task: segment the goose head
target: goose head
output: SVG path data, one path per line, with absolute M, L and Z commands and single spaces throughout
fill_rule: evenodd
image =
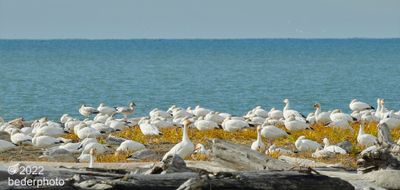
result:
M 129 107 L 131 107 L 131 108 L 136 106 L 136 105 L 133 101 L 129 103 Z
M 195 148 L 195 152 L 199 152 L 200 150 L 200 152 L 205 149 L 204 145 L 199 143 L 200 144 L 196 144 Z
M 325 146 L 329 146 L 330 144 L 329 140 L 327 139 L 329 138 L 325 138 L 324 137 L 323 142 L 325 145 Z
M 300 140 L 305 139 L 305 136 L 299 136 L 297 140 Z
M 320 108 L 320 103 L 315 103 L 313 107 L 316 108 Z
M 288 99 L 284 99 L 283 102 L 283 103 L 288 104 L 289 102 L 289 100 Z

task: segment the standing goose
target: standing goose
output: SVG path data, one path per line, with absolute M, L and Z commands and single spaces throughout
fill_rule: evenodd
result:
M 262 152 L 264 152 L 266 147 L 265 148 L 265 144 L 262 142 L 261 131 L 261 126 L 258 126 L 257 129 L 257 139 L 256 141 L 252 143 L 251 148 L 251 149 L 256 151 L 264 153 Z
M 352 111 L 361 111 L 371 109 L 375 109 L 375 108 L 366 103 L 360 101 L 356 99 L 354 99 L 350 102 L 349 107 Z
M 136 106 L 137 105 L 133 102 L 130 102 L 128 106 L 129 107 L 118 107 L 116 108 L 117 112 L 118 113 L 123 114 L 126 121 L 128 117 L 128 116 L 132 114 L 134 114 Z
M 191 121 L 186 118 L 185 119 L 183 122 L 184 127 L 183 128 L 182 141 L 177 144 L 164 155 L 162 160 L 165 160 L 167 157 L 172 156 L 176 154 L 182 158 L 183 159 L 184 159 L 193 153 L 194 149 L 194 145 L 191 141 L 188 136 L 187 130 L 188 127 L 191 123 Z
M 283 101 L 285 104 L 285 106 L 283 110 L 283 115 L 285 119 L 287 119 L 292 115 L 293 115 L 297 118 L 296 119 L 300 120 L 304 120 L 305 122 L 306 118 L 306 117 L 297 111 L 295 110 L 290 109 L 290 103 L 288 99 L 286 99 Z
M 96 114 L 100 112 L 96 109 L 92 107 L 86 106 L 88 105 L 83 104 L 83 106 L 82 104 L 79 110 L 79 113 L 87 118 L 92 114 Z
M 267 126 L 263 126 L 260 133 L 264 137 L 268 140 L 269 140 L 270 144 L 273 140 L 280 138 L 289 136 L 287 135 L 289 134 L 285 131 L 279 128 L 272 125 L 265 125 Z
M 315 115 L 314 113 L 316 121 L 319 124 L 325 125 L 330 122 L 331 122 L 330 116 L 330 112 L 321 112 L 321 107 L 319 103 L 317 103 L 314 105 L 315 111 Z
M 369 147 L 374 145 L 376 141 L 376 137 L 370 134 L 365 134 L 364 132 L 364 128 L 365 124 L 364 121 L 361 121 L 360 126 L 359 132 L 357 138 L 357 142 L 361 145 L 365 147 Z

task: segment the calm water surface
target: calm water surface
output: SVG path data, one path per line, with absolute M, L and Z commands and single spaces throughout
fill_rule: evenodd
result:
M 21 40 L 0 40 L 0 116 L 9 119 L 20 116 L 30 119 L 46 116 L 57 120 L 63 113 L 78 114 L 79 105 L 84 103 L 96 106 L 102 101 L 110 105 L 125 105 L 132 99 L 138 104 L 137 115 L 143 115 L 156 107 L 165 109 L 173 104 L 186 107 L 200 105 L 217 110 L 237 114 L 242 114 L 256 105 L 260 105 L 269 109 L 274 106 L 281 109 L 283 105 L 282 101 L 285 97 L 291 99 L 291 107 L 306 113 L 313 110 L 312 104 L 317 101 L 322 103 L 322 109 L 340 108 L 349 111 L 347 105 L 351 99 L 357 98 L 375 105 L 376 97 L 385 98 L 388 107 L 400 109 L 400 39 L 370 40 L 362 39 L 340 40 L 285 40 L 280 40 L 57 40 L 43 41 Z

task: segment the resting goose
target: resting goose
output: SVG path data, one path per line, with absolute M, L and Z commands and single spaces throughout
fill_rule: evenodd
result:
M 357 138 L 357 143 L 365 147 L 369 147 L 374 145 L 376 141 L 376 137 L 370 134 L 365 134 L 364 131 L 364 121 L 361 121 L 359 131 Z
M 101 136 L 100 132 L 95 129 L 91 127 L 84 127 L 80 129 L 79 129 L 76 134 L 79 138 L 79 139 L 92 138 L 96 138 L 100 136 Z
M 92 114 L 96 114 L 100 112 L 96 109 L 92 107 L 88 106 L 84 104 L 82 105 L 81 106 L 79 110 L 79 113 L 87 118 L 88 117 Z
M 251 148 L 253 150 L 260 152 L 264 152 L 266 147 L 265 148 L 265 144 L 262 141 L 261 130 L 261 126 L 258 126 L 256 132 L 257 130 L 257 139 L 256 141 L 252 143 Z
M 198 117 L 200 118 L 194 122 L 194 126 L 200 131 L 210 130 L 218 128 L 218 124 L 216 122 L 208 120 L 205 120 L 203 116 L 200 116 L 202 117 Z
M 296 120 L 296 117 L 293 115 L 291 115 L 291 116 L 286 119 L 285 118 L 284 124 L 286 129 L 290 131 L 297 131 L 301 130 L 310 129 L 310 128 L 309 124 L 302 120 Z
M 336 109 L 332 111 L 330 115 L 330 119 L 333 121 L 348 120 L 346 121 L 351 122 L 355 120 L 357 120 L 348 114 L 342 113 L 341 110 L 337 109 Z
M 100 103 L 100 104 L 97 109 L 99 112 L 100 113 L 105 115 L 112 116 L 117 112 L 117 109 L 115 108 L 106 106 L 104 103 Z
M 64 142 L 59 139 L 49 136 L 42 136 L 36 135 L 32 138 L 32 142 L 33 146 L 40 147 L 45 147 L 50 146 Z
M 320 144 L 316 142 L 305 138 L 305 136 L 300 136 L 295 142 L 295 146 L 297 149 L 298 150 L 302 152 L 310 152 L 308 151 L 314 152 L 317 148 L 321 148 L 321 146 Z
M 225 118 L 225 117 L 222 116 L 218 113 L 213 111 L 209 113 L 204 117 L 205 120 L 212 121 L 218 124 L 219 125 L 221 125 Z
M 11 149 L 15 147 L 16 147 L 13 143 L 9 142 L 10 141 L 2 140 L 0 138 L 0 153 Z
M 351 126 L 347 120 L 337 120 L 330 122 L 327 126 L 327 127 L 331 127 L 335 129 L 338 129 L 349 130 L 353 132 L 354 130 Z
M 197 105 L 193 111 L 193 114 L 197 116 L 198 117 L 202 116 L 206 116 L 210 111 L 211 113 L 211 110 L 204 108 L 203 108 L 198 105 Z
M 279 153 L 283 155 L 290 155 L 294 154 L 294 152 L 290 150 L 284 148 L 278 147 L 274 144 L 273 144 L 267 149 L 269 150 L 266 150 L 265 154 Z
M 231 117 L 227 117 L 222 124 L 223 129 L 226 131 L 230 132 L 234 132 L 242 129 L 245 128 L 249 127 L 249 125 L 246 121 L 239 119 L 235 119 Z
M 194 152 L 198 154 L 208 155 L 207 156 L 210 154 L 210 151 L 206 149 L 204 145 L 199 143 L 199 145 L 198 143 L 195 147 L 195 151 Z
M 160 135 L 162 134 L 159 130 L 157 126 L 150 123 L 150 120 L 143 118 L 139 121 L 139 127 L 143 135 Z
M 334 153 L 343 154 L 347 154 L 346 150 L 345 150 L 342 148 L 336 145 L 330 145 L 330 143 L 328 139 L 326 138 L 323 139 L 324 146 L 324 150 L 329 151 Z
M 184 159 L 192 154 L 194 150 L 194 145 L 191 141 L 188 136 L 187 130 L 188 127 L 191 123 L 191 121 L 186 118 L 183 122 L 184 127 L 183 125 L 182 141 L 177 144 L 164 155 L 162 159 L 163 160 L 167 159 L 170 156 L 172 156 L 176 154 L 182 158 L 183 159 Z
M 280 120 L 278 119 L 284 118 L 283 113 L 281 110 L 278 110 L 273 107 L 273 109 L 272 107 L 268 113 L 268 118 L 273 119 Z
M 16 145 L 27 145 L 25 144 L 31 145 L 32 143 L 32 137 L 28 135 L 22 133 L 17 129 L 13 129 L 15 130 L 12 130 L 10 138 L 11 142 Z
M 369 109 L 375 109 L 375 108 L 366 103 L 360 101 L 356 99 L 354 99 L 350 102 L 349 107 L 352 111 L 361 111 Z
M 130 153 L 144 149 L 145 149 L 145 146 L 142 144 L 138 142 L 131 140 L 127 140 L 123 142 L 122 142 L 118 148 L 117 147 L 116 152 L 126 152 Z

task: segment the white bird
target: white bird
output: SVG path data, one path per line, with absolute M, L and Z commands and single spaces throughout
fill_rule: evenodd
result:
M 82 153 L 85 154 L 89 154 L 91 149 L 96 149 L 96 151 L 98 154 L 102 154 L 106 153 L 109 149 L 104 145 L 96 142 L 90 142 L 92 143 L 88 143 L 85 147 L 83 147 Z
M 209 130 L 218 128 L 218 124 L 216 122 L 208 120 L 205 120 L 203 116 L 199 117 L 194 123 L 194 126 L 200 131 Z
M 337 120 L 330 122 L 327 126 L 327 127 L 331 127 L 335 129 L 340 129 L 354 131 L 354 130 L 351 126 L 347 120 Z
M 100 136 L 101 136 L 100 132 L 95 129 L 91 127 L 84 127 L 80 129 L 79 129 L 76 134 L 79 138 L 79 139 L 92 138 L 96 138 Z
M 198 105 L 197 105 L 193 111 L 193 114 L 197 116 L 198 117 L 202 116 L 206 116 L 210 111 L 211 113 L 211 110 L 204 108 L 203 108 Z
M 231 117 L 227 117 L 222 124 L 223 129 L 226 131 L 230 132 L 234 132 L 242 129 L 245 128 L 249 127 L 249 125 L 246 121 L 239 119 L 235 119 Z
M 104 103 L 100 103 L 100 104 L 97 109 L 99 112 L 100 113 L 105 115 L 112 116 L 117 112 L 117 109 L 115 108 L 106 106 Z
M 268 116 L 268 111 L 265 110 L 260 107 L 262 106 L 257 106 L 257 107 L 253 109 L 255 116 L 261 117 L 263 118 L 267 118 Z
M 312 112 L 308 114 L 306 118 L 306 121 L 312 126 L 318 122 L 316 122 L 315 113 L 312 113 Z
M 16 147 L 13 143 L 9 142 L 10 141 L 2 140 L 0 138 L 0 153 L 11 149 L 15 147 Z
M 290 155 L 294 154 L 294 152 L 290 150 L 280 147 L 278 147 L 274 144 L 273 144 L 267 149 L 269 150 L 266 150 L 265 154 L 279 153 L 283 155 Z
M 194 152 L 198 154 L 208 155 L 207 156 L 210 154 L 210 151 L 206 149 L 204 145 L 199 143 L 200 144 L 196 144 L 195 149 L 195 151 Z
M 348 114 L 340 112 L 342 111 L 338 109 L 336 109 L 332 111 L 330 115 L 330 119 L 333 121 L 348 120 L 346 121 L 350 122 L 354 121 L 353 117 L 352 117 Z
M 273 109 L 272 107 L 268 113 L 268 118 L 279 120 L 279 119 L 284 118 L 283 113 L 281 110 L 278 110 L 273 107 Z
M 312 153 L 312 157 L 315 158 L 329 158 L 333 157 L 336 153 L 323 149 L 318 148 L 315 150 L 316 151 Z
M 331 122 L 330 116 L 330 112 L 321 112 L 321 107 L 319 103 L 317 103 L 314 105 L 315 111 L 315 115 L 314 113 L 316 121 L 319 124 L 325 125 L 330 122 Z
M 365 134 L 364 131 L 364 121 L 361 121 L 359 131 L 357 138 L 357 140 L 358 144 L 359 144 L 366 147 L 373 146 L 377 140 L 376 137 L 370 134 Z
M 139 127 L 143 135 L 159 135 L 163 134 L 159 131 L 158 127 L 150 123 L 150 120 L 144 118 L 143 117 L 139 123 Z
M 42 135 L 54 137 L 59 137 L 65 134 L 64 129 L 60 127 L 53 126 L 47 125 L 45 124 L 44 126 L 40 126 L 35 130 L 35 134 L 39 136 L 40 135 Z
M 302 120 L 297 120 L 294 115 L 291 115 L 291 116 L 286 119 L 285 118 L 284 124 L 286 129 L 290 131 L 297 131 L 301 130 L 310 129 L 310 128 L 309 124 Z
M 183 129 L 182 141 L 177 144 L 164 155 L 162 160 L 165 160 L 167 157 L 172 156 L 175 154 L 176 154 L 182 158 L 183 159 L 192 154 L 194 150 L 194 145 L 190 140 L 188 136 L 187 130 L 188 127 L 191 123 L 191 121 L 187 119 L 185 119 L 183 123 L 184 126 Z
M 265 144 L 262 141 L 261 130 L 261 126 L 258 126 L 256 132 L 257 130 L 257 140 L 252 143 L 251 148 L 253 150 L 260 152 L 264 152 L 266 147 L 265 148 Z
M 261 131 L 261 135 L 271 142 L 272 141 L 279 138 L 286 137 L 288 136 L 288 133 L 285 131 L 279 128 L 272 125 L 265 125 L 267 126 L 263 126 Z
M 63 142 L 59 139 L 49 136 L 41 136 L 35 135 L 32 139 L 32 144 L 37 147 L 45 147 L 50 146 L 61 143 Z
M 90 159 L 88 168 L 93 168 L 94 163 L 96 159 L 96 149 L 92 148 L 91 150 L 90 148 L 90 154 L 89 152 L 90 156 Z
M 131 140 L 127 140 L 123 142 L 122 142 L 118 148 L 115 150 L 118 152 L 128 152 L 130 153 L 144 149 L 145 149 L 145 146 L 142 144 L 138 142 Z
M 345 150 L 342 148 L 336 145 L 330 145 L 330 143 L 328 139 L 326 138 L 323 139 L 324 146 L 324 150 L 329 151 L 334 153 L 343 154 L 347 154 L 346 150 Z
M 11 134 L 10 139 L 12 143 L 17 145 L 28 144 L 32 144 L 32 137 L 28 135 L 21 133 L 20 132 L 20 131 L 16 129 L 17 130 L 13 130 Z
M 92 114 L 96 114 L 100 112 L 96 109 L 92 107 L 87 106 L 84 104 L 80 106 L 79 112 L 80 114 L 86 117 L 88 117 Z
M 129 115 L 134 114 L 136 106 L 137 105 L 133 102 L 130 102 L 128 106 L 129 107 L 117 107 L 116 109 L 118 114 L 119 113 L 121 114 L 124 115 L 124 118 L 127 119 Z
M 356 99 L 354 99 L 350 102 L 349 107 L 352 111 L 361 111 L 369 109 L 374 109 L 373 107 L 366 103 L 360 101 Z
M 305 138 L 305 136 L 300 136 L 295 142 L 295 146 L 297 149 L 298 150 L 302 152 L 310 152 L 308 151 L 314 152 L 317 148 L 321 148 L 321 146 L 320 144 L 316 142 Z
M 297 111 L 295 110 L 290 109 L 290 104 L 288 99 L 284 99 L 285 106 L 283 110 L 283 115 L 285 119 L 287 119 L 293 115 L 297 118 L 296 119 L 300 120 L 304 120 L 305 122 L 306 117 Z
M 400 128 L 400 119 L 399 119 L 392 117 L 386 117 L 388 118 L 384 118 L 378 123 L 383 124 L 383 123 L 387 124 L 388 128 L 391 129 Z
M 67 150 L 69 152 L 73 153 L 77 153 L 80 151 L 78 150 L 81 145 L 81 143 L 65 143 L 67 144 L 63 144 L 59 146 L 59 148 Z
M 212 121 L 220 125 L 221 125 L 225 118 L 226 117 L 221 116 L 218 112 L 211 111 L 211 112 L 207 114 L 204 118 L 205 120 Z

